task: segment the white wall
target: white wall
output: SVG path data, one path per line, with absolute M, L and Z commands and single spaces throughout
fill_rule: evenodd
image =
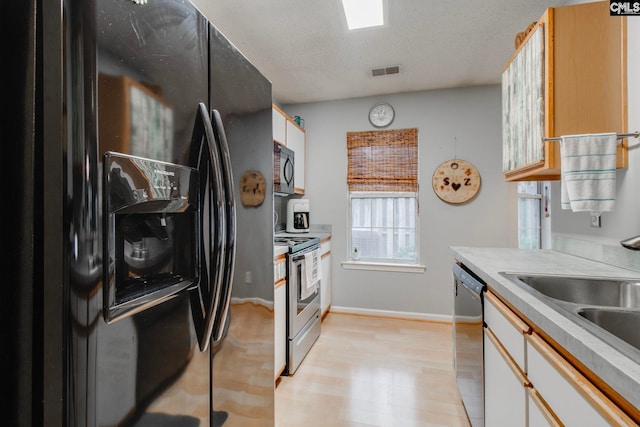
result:
M 515 234 L 515 185 L 504 183 L 501 171 L 501 90 L 499 85 L 442 90 L 306 104 L 284 106 L 284 111 L 291 116 L 298 115 L 304 118 L 307 136 L 306 195 L 311 200 L 313 224 L 332 224 L 333 297 L 332 305 L 357 309 L 421 314 L 431 318 L 449 317 L 452 311 L 451 245 L 508 247 Z M 374 129 L 367 118 L 370 107 L 380 101 L 390 102 L 396 112 L 396 118 L 390 128 L 418 128 L 419 149 L 420 257 L 427 270 L 424 274 L 345 270 L 340 264 L 348 258 L 347 242 L 348 206 L 346 179 L 347 163 L 346 132 Z M 442 163 L 455 157 L 469 161 L 480 171 L 482 183 L 476 198 L 464 205 L 450 205 L 440 200 L 431 189 L 432 172 Z
M 602 228 L 591 228 L 590 223 L 590 215 L 586 213 L 576 213 L 560 210 L 560 187 L 558 182 L 551 184 L 552 198 L 552 232 L 557 233 L 563 233 L 581 235 L 591 241 L 597 242 L 616 241 L 640 234 L 640 139 L 629 139 L 629 165 L 627 169 L 618 170 L 617 175 L 616 202 L 614 210 L 609 213 L 603 213 L 601 218 Z M 640 17 L 629 16 L 627 22 L 628 127 L 629 132 L 634 132 L 640 130 L 640 65 Z

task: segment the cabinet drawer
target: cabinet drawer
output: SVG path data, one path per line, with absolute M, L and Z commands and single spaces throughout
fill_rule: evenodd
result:
M 534 388 L 538 390 L 553 411 L 564 425 L 612 426 L 629 426 L 637 425 L 587 379 L 565 360 L 538 335 L 534 333 L 526 337 L 527 349 L 528 377 Z
M 563 425 L 541 396 L 537 389 L 531 387 L 527 389 L 528 397 L 528 426 L 543 426 L 562 427 Z
M 277 284 L 285 279 L 286 279 L 286 259 L 284 254 L 274 259 L 274 284 Z
M 484 425 L 488 427 L 495 426 L 526 426 L 526 391 L 529 385 L 525 376 L 489 328 L 485 328 L 484 333 L 484 415 L 485 419 Z
M 330 239 L 321 242 L 320 249 L 320 253 L 323 257 L 324 256 L 330 252 L 331 248 L 331 244 Z
M 490 292 L 485 292 L 484 317 L 484 321 L 502 345 L 507 351 L 518 365 L 521 370 L 526 373 L 526 356 L 524 335 L 531 333 L 531 328 L 517 316 L 503 303 L 494 295 Z

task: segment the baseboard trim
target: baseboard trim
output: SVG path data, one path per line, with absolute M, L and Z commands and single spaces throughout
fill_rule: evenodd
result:
M 421 313 L 384 310 L 336 306 L 332 305 L 330 308 L 330 313 L 358 315 L 374 317 L 381 317 L 408 320 L 416 320 L 443 323 L 452 323 L 452 317 L 448 315 L 427 314 Z

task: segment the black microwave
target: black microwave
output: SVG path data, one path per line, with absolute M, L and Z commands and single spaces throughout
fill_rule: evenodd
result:
M 274 141 L 274 176 L 273 180 L 274 184 L 274 194 L 279 195 L 287 195 L 294 194 L 294 172 L 295 168 L 294 159 L 294 151 L 279 143 Z

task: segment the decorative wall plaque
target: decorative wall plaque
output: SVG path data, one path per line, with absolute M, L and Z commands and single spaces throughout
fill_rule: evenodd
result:
M 439 198 L 447 203 L 456 204 L 462 204 L 472 199 L 476 195 L 480 188 L 481 182 L 480 175 L 476 168 L 470 163 L 464 160 L 454 159 L 445 162 L 436 168 L 432 178 L 432 182 L 434 191 Z
M 260 171 L 250 170 L 243 174 L 240 181 L 240 192 L 242 204 L 245 206 L 258 206 L 262 204 L 265 198 L 266 184 L 264 176 Z

